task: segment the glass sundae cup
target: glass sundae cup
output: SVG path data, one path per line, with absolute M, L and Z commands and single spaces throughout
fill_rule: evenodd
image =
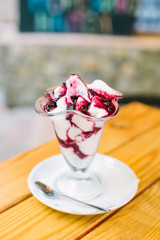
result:
M 46 93 L 36 101 L 35 106 L 35 111 L 41 115 L 48 117 L 52 121 L 55 133 L 63 156 L 65 160 L 69 167 L 67 172 L 62 173 L 54 182 L 54 187 L 59 191 L 65 194 L 81 200 L 89 200 L 94 198 L 98 196 L 103 193 L 104 186 L 102 178 L 95 173 L 90 171 L 89 168 L 93 160 L 97 150 L 103 131 L 106 121 L 110 120 L 116 116 L 119 110 L 119 106 L 114 114 L 115 115 L 104 118 L 100 118 L 92 117 L 75 110 L 67 110 L 55 113 L 45 111 L 44 108 L 48 101 L 47 94 L 47 90 Z M 57 156 L 57 162 L 58 160 L 58 154 Z

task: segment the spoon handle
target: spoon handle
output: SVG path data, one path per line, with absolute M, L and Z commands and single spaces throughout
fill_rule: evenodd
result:
M 107 209 L 100 207 L 99 206 L 88 203 L 74 198 L 67 195 L 63 195 L 61 194 L 58 196 L 61 196 L 68 199 L 72 200 L 81 204 L 94 208 L 101 211 L 107 212 L 111 211 L 111 209 Z

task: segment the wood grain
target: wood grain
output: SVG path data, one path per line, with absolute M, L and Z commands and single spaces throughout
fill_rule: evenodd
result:
M 60 149 L 56 140 L 55 140 L 48 143 L 30 151 L 12 158 L 11 159 L 0 164 L 0 182 L 3 183 L 0 190 L 0 212 L 1 212 L 10 207 L 21 201 L 31 195 L 27 185 L 27 178 L 30 171 L 37 163 L 46 158 L 56 154 L 60 153 Z M 102 153 L 107 153 L 125 144 L 130 141 L 137 136 L 142 133 L 153 127 L 160 122 L 160 112 L 158 109 L 150 107 L 146 105 L 138 103 L 131 103 L 122 108 L 119 114 L 116 118 L 111 121 L 107 122 L 101 142 L 98 151 Z
M 33 197 L 29 197 L 29 198 L 7 210 L 1 214 L 1 230 L 0 239 L 8 240 L 9 239 L 37 239 L 35 240 L 44 239 L 65 239 L 69 240 L 74 239 L 80 239 L 88 233 L 97 228 L 102 223 L 108 219 L 114 214 L 120 214 L 114 211 L 106 214 L 95 216 L 83 216 L 71 215 L 52 210 L 39 202 Z M 131 114 L 136 116 L 130 119 L 130 122 L 132 127 L 131 134 L 128 133 L 127 141 L 122 145 L 121 143 L 117 144 L 117 148 L 110 149 L 110 154 L 113 156 L 118 158 L 131 166 L 140 179 L 140 185 L 138 191 L 138 195 L 142 192 L 155 181 L 159 178 L 160 168 L 160 136 L 159 111 L 156 109 L 149 108 L 140 104 L 137 104 L 137 117 L 133 110 Z M 45 145 L 36 150 L 41 153 L 42 157 L 46 154 L 42 152 L 48 147 L 48 144 Z M 155 122 L 154 119 L 146 120 L 152 113 L 157 116 Z M 126 134 L 124 129 L 117 134 L 119 139 L 123 134 Z M 106 143 L 102 141 L 102 144 L 104 148 L 103 153 L 106 149 Z M 144 122 L 142 123 L 139 130 L 137 121 Z M 19 162 L 19 166 L 21 169 L 20 159 L 16 159 L 15 163 Z M 119 211 L 125 210 L 129 204 L 128 204 Z M 132 240 L 132 235 L 128 236 L 128 240 Z M 122 116 L 125 118 L 122 113 L 120 120 L 122 121 Z M 32 154 L 39 155 L 33 151 Z M 116 132 L 118 127 L 114 127 Z M 22 160 L 26 157 L 22 155 Z M 133 130 L 135 125 L 135 133 Z M 33 156 L 29 153 L 29 157 Z M 131 209 L 127 214 L 131 213 Z M 126 107 L 121 112 L 125 111 Z M 123 238 L 118 239 L 125 239 L 123 234 Z M 142 105 L 142 112 L 140 109 Z M 156 201 L 154 198 L 152 202 Z M 131 105 L 127 106 L 131 108 Z M 18 180 L 20 178 L 18 174 Z M 128 222 L 130 225 L 131 221 Z M 143 118 L 143 121 L 140 119 Z M 26 192 L 24 191 L 25 196 Z M 143 125 L 145 125 L 143 129 Z M 108 135 L 113 137 L 112 135 Z M 10 171 L 12 171 L 11 167 Z M 13 165 L 14 167 L 14 160 Z
M 0 223 L 2 233 L 0 235 L 0 239 L 6 240 L 11 239 L 23 240 L 34 239 L 54 239 L 58 240 L 60 239 L 64 239 L 65 236 L 69 236 L 72 232 L 79 228 L 83 226 L 83 224 L 88 222 L 91 223 L 95 219 L 91 216 L 86 216 L 84 221 L 83 216 L 78 216 L 67 214 L 52 210 L 52 209 L 47 207 L 39 202 L 33 197 L 31 197 L 24 201 L 8 210 L 1 214 L 1 225 Z
M 117 213 L 83 238 L 83 240 L 123 240 L 160 240 L 160 181 L 158 181 L 132 201 L 124 208 L 123 208 Z

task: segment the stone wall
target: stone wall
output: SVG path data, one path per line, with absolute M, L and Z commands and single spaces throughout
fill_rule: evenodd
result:
M 160 97 L 160 70 L 159 66 L 160 58 L 160 43 L 159 39 L 154 38 L 153 43 L 150 38 L 140 39 L 135 37 L 127 38 L 116 37 L 114 38 L 102 35 L 65 35 L 61 35 L 54 34 L 50 35 L 30 34 L 30 35 L 18 33 L 19 13 L 19 0 L 6 0 L 0 2 L 0 94 L 3 93 L 8 106 L 28 105 L 33 105 L 36 99 L 43 93 L 45 89 L 51 86 L 61 84 L 72 73 L 77 73 L 87 82 L 91 82 L 95 79 L 99 78 L 104 80 L 114 88 L 118 89 L 123 92 L 126 97 L 135 96 L 150 97 Z
M 160 97 L 160 70 L 159 66 L 160 58 L 160 50 L 130 49 L 109 47 L 69 46 L 15 46 L 0 46 L 0 77 L 1 85 L 5 91 L 7 106 L 28 105 L 33 105 L 34 101 L 43 93 L 45 89 L 51 86 L 61 84 L 72 73 L 77 73 L 87 82 L 92 82 L 93 80 L 98 78 L 104 80 L 114 88 L 118 89 L 123 92 L 126 97 L 131 96 L 155 97 Z

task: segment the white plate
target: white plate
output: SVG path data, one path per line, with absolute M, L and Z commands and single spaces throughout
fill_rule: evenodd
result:
M 91 164 L 90 169 L 102 177 L 105 185 L 103 194 L 94 199 L 93 199 L 88 202 L 104 208 L 113 210 L 120 207 L 124 205 L 132 199 L 137 192 L 139 179 L 136 176 L 132 169 L 122 162 L 112 157 L 106 155 L 100 154 L 96 154 L 95 158 Z M 59 154 L 46 159 L 37 164 L 31 171 L 28 178 L 28 184 L 29 188 L 32 193 L 39 201 L 48 206 L 54 209 L 64 212 L 74 214 L 79 214 L 86 215 L 103 213 L 100 211 L 92 208 L 75 202 L 70 200 L 66 200 L 66 198 L 61 197 L 57 199 L 53 199 L 45 196 L 41 193 L 38 190 L 35 186 L 34 182 L 39 180 L 51 186 L 53 186 L 54 181 L 57 176 L 63 172 L 70 170 L 63 157 L 62 154 Z

